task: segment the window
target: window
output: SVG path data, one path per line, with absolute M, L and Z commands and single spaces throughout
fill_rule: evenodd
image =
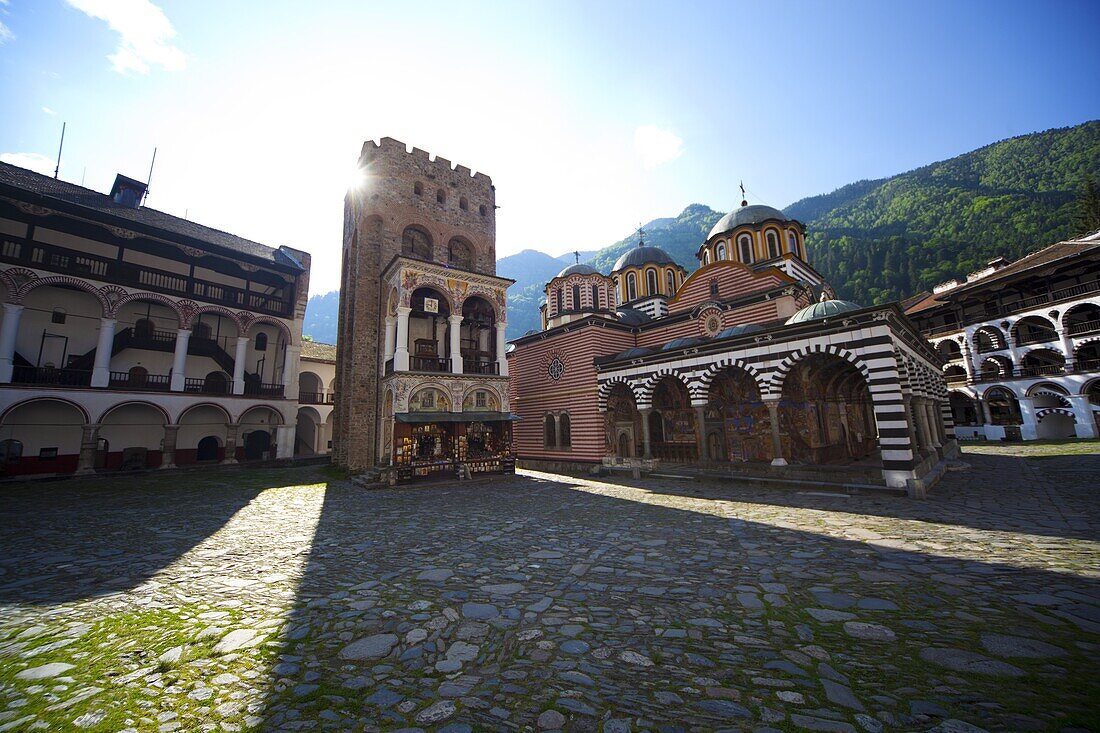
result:
M 657 273 L 653 268 L 646 271 L 647 290 L 647 294 L 651 296 L 658 294 L 658 286 Z
M 580 289 L 579 285 L 575 284 L 572 287 L 572 310 L 580 310 Z
M 710 255 L 709 251 L 704 250 L 702 262 L 704 266 L 709 265 L 710 263 Z
M 52 311 L 51 322 L 55 324 L 64 324 L 66 321 L 67 315 L 65 311 L 60 309 L 56 309 Z
M 676 290 L 675 283 L 675 272 L 671 269 L 666 271 L 666 281 L 667 291 L 669 296 L 673 296 Z
M 475 407 L 480 408 L 485 408 L 487 405 L 487 392 L 478 390 L 480 391 L 475 392 Z
M 445 205 L 446 201 L 446 197 L 445 193 L 442 189 L 438 189 L 436 193 L 436 197 L 437 203 L 441 205 Z
M 591 292 L 592 308 L 597 310 L 600 306 L 599 291 L 599 285 L 592 285 Z
M 563 448 L 571 447 L 570 420 L 568 413 L 562 413 L 559 417 L 559 446 Z
M 739 256 L 742 263 L 749 264 L 753 262 L 752 251 L 752 246 L 751 237 L 746 234 L 740 236 L 738 239 L 738 244 Z
M 790 253 L 791 253 L 797 256 L 799 253 L 798 247 L 797 236 L 794 231 L 788 231 L 788 246 Z
M 559 288 L 555 291 L 556 297 L 556 314 L 560 314 L 564 311 L 563 302 L 563 288 Z
M 255 342 L 255 351 L 266 351 L 267 346 L 268 338 L 266 334 L 261 332 L 256 335 Z
M 16 439 L 8 439 L 0 441 L 0 466 L 9 463 L 13 463 L 17 461 L 21 458 L 23 450 L 23 443 Z
M 435 392 L 430 389 L 424 391 L 420 396 L 420 405 L 421 409 L 434 409 L 435 405 Z
M 553 448 L 557 447 L 557 439 L 555 417 L 551 414 L 547 414 L 544 419 L 544 447 L 549 448 Z
M 419 181 L 414 184 L 414 194 L 418 196 L 422 196 L 423 192 L 423 184 Z
M 780 256 L 780 250 L 777 236 L 775 230 L 769 230 L 766 234 L 766 239 L 768 255 L 769 258 L 774 258 Z
M 468 210 L 468 201 L 466 197 L 460 197 L 459 206 L 461 210 Z
M 472 247 L 462 239 L 458 238 L 453 238 L 448 247 L 450 264 L 461 269 L 472 269 L 473 265 L 473 254 Z
M 719 243 L 716 248 L 715 260 L 717 261 L 726 260 L 726 248 L 724 243 Z
M 409 227 L 404 230 L 402 237 L 402 254 L 428 260 L 432 259 L 432 245 L 430 237 L 427 233 L 416 227 Z
M 484 205 L 480 205 L 479 208 L 479 214 L 484 217 L 486 214 L 486 208 Z
M 627 274 L 627 301 L 633 301 L 637 296 L 637 286 L 635 273 L 632 272 Z
M 716 297 L 719 293 L 719 286 L 717 278 L 710 280 L 709 285 L 710 295 Z

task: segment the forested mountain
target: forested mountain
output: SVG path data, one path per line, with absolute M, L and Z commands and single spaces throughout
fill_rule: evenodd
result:
M 1077 201 L 1088 175 L 1100 181 L 1100 120 L 1073 127 L 1051 130 L 1005 140 L 945 161 L 884 179 L 851 183 L 828 194 L 801 199 L 783 210 L 806 225 L 811 262 L 836 289 L 840 297 L 867 305 L 901 299 L 949 278 L 967 274 L 999 254 L 1014 259 L 1047 244 L 1081 233 L 1075 230 Z M 531 249 L 498 260 L 498 274 L 518 280 L 509 290 L 509 339 L 539 326 L 539 308 L 545 282 L 574 259 L 571 255 L 552 257 Z M 722 213 L 701 204 L 691 204 L 676 217 L 656 219 L 643 226 L 645 242 L 662 248 L 690 271 L 699 266 L 694 254 Z M 334 342 L 336 330 L 336 294 L 310 298 L 305 331 L 319 341 Z M 606 273 L 625 250 L 636 244 L 638 235 L 633 232 L 616 243 L 595 252 L 582 252 L 582 259 Z

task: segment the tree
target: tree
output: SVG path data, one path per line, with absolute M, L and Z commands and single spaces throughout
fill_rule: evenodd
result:
M 1076 200 L 1076 208 L 1074 216 L 1074 230 L 1079 237 L 1096 232 L 1100 229 L 1100 191 L 1094 178 L 1090 174 L 1085 177 Z

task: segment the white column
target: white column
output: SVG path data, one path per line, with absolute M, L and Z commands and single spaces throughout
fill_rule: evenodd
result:
M 237 338 L 235 353 L 232 394 L 237 395 L 243 395 L 245 390 L 245 382 L 244 378 L 247 355 L 247 348 L 251 338 L 241 336 Z
M 973 354 L 970 345 L 969 338 L 965 338 L 962 346 L 963 360 L 968 382 L 972 382 L 976 380 L 977 371 L 973 359 Z
M 110 379 L 110 362 L 112 354 L 116 323 L 116 319 L 101 318 L 99 336 L 94 358 L 94 364 L 90 386 L 95 387 L 107 387 Z
M 463 361 L 461 353 L 461 325 L 463 318 L 461 314 L 454 314 L 449 317 L 449 339 L 450 361 L 451 372 L 457 374 L 463 373 Z
M 397 306 L 397 313 L 396 343 L 394 355 L 394 371 L 409 371 L 409 366 L 408 335 L 409 317 L 412 308 L 405 306 Z
M 925 408 L 927 419 L 927 423 L 932 447 L 937 448 L 942 448 L 942 442 L 940 439 L 940 432 L 939 428 L 940 420 L 939 412 L 934 403 L 930 401 L 925 403 Z
M 1037 422 L 1033 398 L 1024 396 L 1018 399 L 1022 419 L 1021 432 L 1021 438 L 1024 440 L 1033 440 L 1037 439 Z
M 284 376 L 284 397 L 288 399 L 297 400 L 299 396 L 299 379 L 300 357 L 301 345 L 288 345 L 287 344 L 286 353 L 283 372 Z M 293 443 L 292 441 L 291 455 L 293 455 Z
M 770 465 L 780 467 L 789 465 L 782 455 L 782 445 L 778 411 L 779 403 L 779 399 L 768 399 L 764 401 L 769 411 L 770 425 L 773 459 Z
M 384 320 L 385 333 L 384 336 L 384 357 L 383 362 L 388 361 L 393 358 L 395 345 L 395 335 L 394 331 L 396 324 L 396 316 L 387 315 Z
M 10 303 L 3 303 L 3 319 L 0 325 L 0 383 L 10 383 L 12 379 L 14 355 L 19 325 L 24 306 Z
M 175 468 L 175 457 L 179 425 L 166 425 L 164 428 L 164 437 L 162 445 L 162 460 L 161 469 L 168 469 Z
M 1060 318 L 1056 330 L 1063 350 L 1066 373 L 1070 373 L 1074 367 L 1074 354 L 1072 341 L 1068 329 L 1064 327 Z
M 1068 397 L 1074 412 L 1076 437 L 1081 438 L 1097 438 L 1096 422 L 1093 413 L 1093 408 L 1087 395 L 1073 395 Z
M 296 426 L 292 425 L 280 425 L 275 428 L 276 436 L 276 446 L 275 459 L 286 459 L 293 458 L 294 444 L 296 430 Z
M 173 368 L 171 378 L 170 387 L 171 391 L 180 392 L 184 390 L 185 382 L 185 370 L 188 344 L 191 333 L 191 329 L 178 329 L 173 360 Z
M 508 376 L 508 367 L 506 355 L 506 338 L 505 333 L 507 324 L 503 322 L 499 322 L 495 324 L 496 332 L 496 359 L 498 366 L 498 373 L 502 376 Z

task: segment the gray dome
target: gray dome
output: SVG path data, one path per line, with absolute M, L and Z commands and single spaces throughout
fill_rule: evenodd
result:
M 790 221 L 788 217 L 781 210 L 765 205 L 745 205 L 725 215 L 714 225 L 707 238 L 708 240 L 718 235 L 723 234 L 744 225 L 756 225 L 768 220 Z
M 644 245 L 632 248 L 621 256 L 614 264 L 612 272 L 617 271 L 629 266 L 642 266 L 648 264 L 675 264 L 674 260 L 663 250 L 653 246 Z
M 642 311 L 630 308 L 622 308 L 617 311 L 617 316 L 622 323 L 629 325 L 639 325 L 651 320 L 649 315 Z
M 724 329 L 713 337 L 716 339 L 723 339 L 746 334 L 760 331 L 764 328 L 757 324 L 740 324 Z
M 560 271 L 556 277 L 564 277 L 575 274 L 583 275 L 600 274 L 598 270 L 591 266 L 583 263 L 578 263 L 567 267 Z
M 793 315 L 785 322 L 789 325 L 822 319 L 861 309 L 860 305 L 849 301 L 839 300 L 828 300 L 815 303 L 800 310 Z

